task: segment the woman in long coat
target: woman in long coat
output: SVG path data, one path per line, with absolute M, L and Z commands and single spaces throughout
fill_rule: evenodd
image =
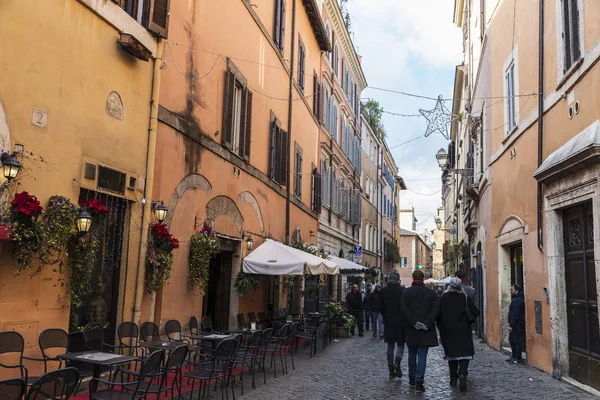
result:
M 461 280 L 457 278 L 452 278 L 448 289 L 441 297 L 439 301 L 439 313 L 437 318 L 437 322 L 443 347 L 448 361 L 450 372 L 450 386 L 456 386 L 458 380 L 460 391 L 465 391 L 467 387 L 466 376 L 467 378 L 469 363 L 474 354 L 474 349 L 471 326 L 466 317 L 466 309 L 468 308 L 474 317 L 478 317 L 480 312 L 470 297 L 466 295 L 461 286 Z
M 393 270 L 390 275 L 388 285 L 380 291 L 380 308 L 384 323 L 384 339 L 388 346 L 387 357 L 390 378 L 397 377 L 402 377 L 402 373 L 400 365 L 404 353 L 405 335 L 405 320 L 401 305 L 402 294 L 404 289 L 400 285 L 399 281 L 400 277 L 397 271 Z M 397 343 L 396 354 L 394 358 L 394 348 Z

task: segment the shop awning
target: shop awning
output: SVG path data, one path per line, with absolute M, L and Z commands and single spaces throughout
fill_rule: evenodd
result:
M 341 269 L 341 273 L 346 274 L 345 270 L 354 273 L 365 273 L 368 268 L 360 265 L 349 260 L 329 255 L 327 259 L 339 265 L 340 269 Z
M 426 284 L 435 284 L 439 282 L 438 280 L 431 278 L 428 279 L 423 282 Z
M 449 276 L 443 279 L 438 281 L 437 284 L 439 286 L 449 285 L 451 280 L 452 276 Z
M 339 274 L 339 266 L 333 262 L 321 258 L 275 241 L 267 239 L 243 260 L 243 268 L 244 272 L 252 274 L 269 275 L 300 275 L 309 274 L 316 275 L 325 274 L 332 275 Z

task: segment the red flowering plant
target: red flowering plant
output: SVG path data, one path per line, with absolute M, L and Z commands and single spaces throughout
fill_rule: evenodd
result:
M 150 229 L 146 254 L 146 271 L 145 278 L 148 292 L 153 293 L 157 291 L 168 283 L 169 277 L 170 279 L 173 260 L 173 250 L 179 248 L 179 241 L 170 234 L 165 223 L 154 223 L 150 225 Z
M 17 263 L 14 272 L 15 275 L 21 274 L 22 270 L 31 268 L 33 264 L 33 256 L 40 251 L 44 242 L 44 231 L 39 221 L 43 209 L 38 199 L 27 192 L 22 192 L 16 194 L 11 203 L 12 233 L 12 240 L 15 244 L 14 249 L 14 253 Z M 41 265 L 31 274 L 34 275 L 40 272 Z

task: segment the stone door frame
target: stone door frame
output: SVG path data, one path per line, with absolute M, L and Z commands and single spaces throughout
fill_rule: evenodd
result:
M 562 210 L 592 200 L 594 235 L 594 251 L 596 255 L 600 254 L 600 165 L 597 164 L 584 170 L 576 172 L 569 176 L 550 183 L 546 186 L 544 207 L 546 220 L 545 253 L 548 266 L 548 273 L 552 346 L 553 376 L 560 377 L 569 374 L 569 349 L 567 311 L 567 300 L 565 276 L 564 234 Z M 596 259 L 595 263 L 598 294 L 600 298 L 600 261 Z

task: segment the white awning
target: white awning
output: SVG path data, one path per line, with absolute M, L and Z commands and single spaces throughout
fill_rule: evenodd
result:
M 244 272 L 252 274 L 269 275 L 299 275 L 310 274 L 314 275 L 327 274 L 332 275 L 339 274 L 339 266 L 334 263 L 305 252 L 272 240 L 266 239 L 264 243 L 257 247 L 251 254 L 244 258 L 243 263 L 243 268 Z
M 360 273 L 365 273 L 368 268 L 360 265 L 349 260 L 329 255 L 327 259 L 339 265 L 340 269 L 344 270 L 348 269 L 359 270 L 363 271 Z
M 426 284 L 431 284 L 429 283 L 433 284 L 438 283 L 438 280 L 431 278 L 428 279 L 423 282 Z
M 451 280 L 452 276 L 449 276 L 443 279 L 438 281 L 437 284 L 438 286 L 449 285 Z

